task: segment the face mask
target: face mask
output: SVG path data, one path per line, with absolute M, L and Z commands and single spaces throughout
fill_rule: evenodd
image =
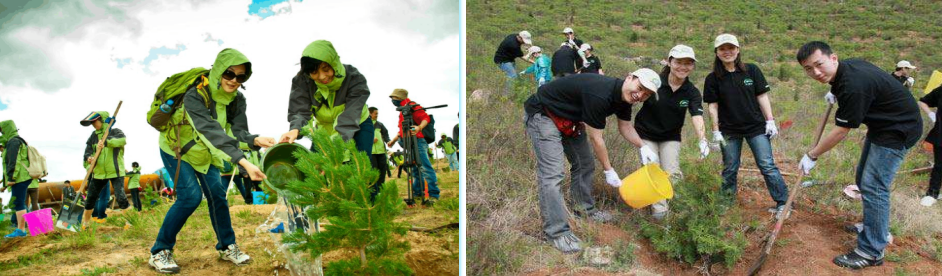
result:
M 397 107 L 401 106 L 401 100 L 392 100 L 392 103 Z

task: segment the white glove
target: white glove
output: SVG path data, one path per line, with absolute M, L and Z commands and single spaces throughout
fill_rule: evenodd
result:
M 605 170 L 604 172 L 606 179 L 606 183 L 611 186 L 615 188 L 617 188 L 621 186 L 622 182 L 618 175 L 613 168 L 609 170 Z
M 908 77 L 907 81 L 906 82 L 907 85 L 906 86 L 912 87 L 914 84 L 914 78 L 912 77 Z
M 802 158 L 799 165 L 800 170 L 806 175 L 810 174 L 811 169 L 815 166 L 816 162 L 816 161 L 812 160 L 806 153 Z
M 651 149 L 648 145 L 645 145 L 640 148 L 641 162 L 644 165 L 654 162 L 654 163 L 659 162 L 658 154 Z
M 928 114 L 929 119 L 931 120 L 934 125 L 936 122 L 936 113 L 930 111 Z
M 829 92 L 825 95 L 825 99 L 828 104 L 835 104 L 837 101 L 836 96 L 830 92 Z
M 716 130 L 718 131 L 713 131 L 713 142 L 717 143 L 723 146 L 727 145 L 726 144 L 726 142 L 721 132 L 722 131 Z
M 524 75 L 526 73 L 525 69 L 524 71 L 520 71 L 519 74 L 520 75 Z
M 591 64 L 592 63 L 586 60 L 584 61 L 583 62 L 583 66 L 584 68 L 588 68 Z
M 701 139 L 698 144 L 698 145 L 700 152 L 700 157 L 701 159 L 705 158 L 709 155 L 710 151 L 707 140 L 705 139 Z
M 767 120 L 766 123 L 765 130 L 765 134 L 769 136 L 770 139 L 775 137 L 778 133 L 778 130 L 774 120 Z

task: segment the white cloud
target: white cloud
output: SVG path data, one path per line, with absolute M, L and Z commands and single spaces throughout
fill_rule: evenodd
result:
M 404 30 L 397 18 L 384 17 L 380 20 L 362 7 L 370 7 L 369 1 L 309 1 L 280 4 L 272 7 L 278 14 L 262 19 L 247 13 L 248 1 L 217 1 L 194 4 L 183 4 L 172 1 L 111 5 L 105 11 L 89 9 L 92 13 L 109 20 L 85 19 L 65 36 L 51 31 L 39 22 L 28 22 L 8 34 L 42 51 L 41 67 L 57 69 L 23 83 L 0 83 L 0 100 L 10 106 L 0 112 L 0 119 L 13 119 L 21 130 L 20 135 L 46 155 L 51 171 L 49 181 L 79 179 L 84 173 L 80 159 L 92 128 L 79 126 L 78 121 L 90 111 L 103 110 L 113 112 L 118 100 L 124 101 L 116 124 L 129 136 L 125 159 L 127 167 L 137 160 L 148 173 L 163 166 L 158 155 L 157 132 L 146 124 L 145 116 L 155 90 L 166 76 L 198 66 L 209 67 L 222 48 L 236 48 L 252 61 L 254 74 L 246 84 L 249 125 L 252 132 L 277 138 L 287 130 L 286 112 L 291 78 L 299 69 L 297 64 L 304 47 L 316 39 L 332 40 L 343 62 L 357 67 L 366 77 L 372 93 L 368 105 L 380 107 L 380 120 L 395 134 L 398 117 L 387 95 L 395 88 L 408 88 L 411 98 L 426 106 L 449 104 L 448 108 L 431 111 L 436 117 L 438 131 L 451 135 L 451 129 L 457 122 L 459 87 L 459 41 L 456 27 L 453 34 L 433 38 L 415 30 Z M 178 44 L 186 47 L 176 55 L 161 55 L 146 66 L 154 75 L 145 73 L 142 62 L 152 48 L 176 49 Z M 63 89 L 51 91 L 41 89 L 43 79 L 68 83 Z M 117 67 L 119 60 L 132 60 L 121 68 Z M 441 22 L 457 25 L 457 15 L 454 22 Z

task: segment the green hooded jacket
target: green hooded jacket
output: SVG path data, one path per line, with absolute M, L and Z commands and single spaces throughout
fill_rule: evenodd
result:
M 187 123 L 179 127 L 180 139 L 176 141 L 176 131 L 172 128 L 160 134 L 160 150 L 175 157 L 174 148 L 179 143 L 181 148 L 182 160 L 187 162 L 199 173 L 207 173 L 211 165 L 224 168 L 223 160 L 227 158 L 230 163 L 236 164 L 244 157 L 238 142 L 245 142 L 255 149 L 254 140 L 259 136 L 250 134 L 245 113 L 247 101 L 241 92 L 226 93 L 221 87 L 221 76 L 231 66 L 245 64 L 247 78 L 252 76 L 251 64 L 246 56 L 234 49 L 226 48 L 218 54 L 205 83 L 198 81 L 199 85 L 193 85 L 189 87 L 184 98 L 183 108 L 177 109 L 171 117 L 171 124 L 177 124 L 186 119 Z M 198 90 L 208 91 L 211 96 L 208 104 Z M 230 131 L 233 136 L 229 136 Z
M 93 179 L 109 179 L 119 177 L 123 177 L 125 174 L 123 153 L 126 142 L 126 136 L 119 128 L 112 128 L 109 133 L 106 143 L 97 159 L 93 174 Z M 86 148 L 83 157 L 83 166 L 87 169 L 89 165 L 87 159 L 93 156 L 96 150 L 97 144 L 104 134 L 104 130 L 112 125 L 108 123 L 102 123 L 102 129 L 93 131 L 86 142 Z M 107 112 L 103 111 L 96 112 L 103 121 L 111 115 Z
M 446 138 L 440 140 L 438 144 L 438 147 L 443 149 L 445 153 L 449 155 L 455 153 L 456 150 L 454 144 L 452 143 L 452 139 L 445 136 Z
M 132 171 L 128 172 L 127 175 L 129 177 L 128 184 L 128 189 L 132 189 L 139 188 L 140 186 L 140 178 L 141 174 L 140 171 L 140 167 L 136 167 L 138 168 L 132 168 Z
M 3 177 L 8 182 L 20 183 L 31 179 L 27 170 L 28 164 L 28 149 L 23 139 L 18 137 L 18 130 L 15 124 L 11 119 L 0 122 L 0 144 L 4 145 L 4 150 L 0 156 L 3 161 Z M 18 139 L 13 139 L 15 137 Z
M 325 40 L 318 40 L 309 44 L 302 52 L 302 56 L 312 58 L 326 62 L 335 70 L 335 78 L 330 84 L 321 84 L 311 79 L 309 75 L 299 74 L 293 78 L 291 92 L 289 98 L 288 120 L 290 124 L 289 130 L 300 129 L 306 125 L 311 124 L 316 128 L 328 128 L 332 134 L 339 134 L 345 142 L 350 140 L 359 129 L 359 125 L 369 119 L 369 114 L 366 102 L 370 93 L 365 77 L 353 66 L 342 64 L 338 55 L 331 43 Z

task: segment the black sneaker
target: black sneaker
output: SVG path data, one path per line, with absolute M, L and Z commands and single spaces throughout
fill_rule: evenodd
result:
M 841 267 L 845 267 L 853 269 L 860 269 L 871 266 L 881 266 L 883 263 L 883 259 L 871 260 L 867 259 L 853 251 L 843 255 L 838 256 L 833 259 L 833 263 Z

